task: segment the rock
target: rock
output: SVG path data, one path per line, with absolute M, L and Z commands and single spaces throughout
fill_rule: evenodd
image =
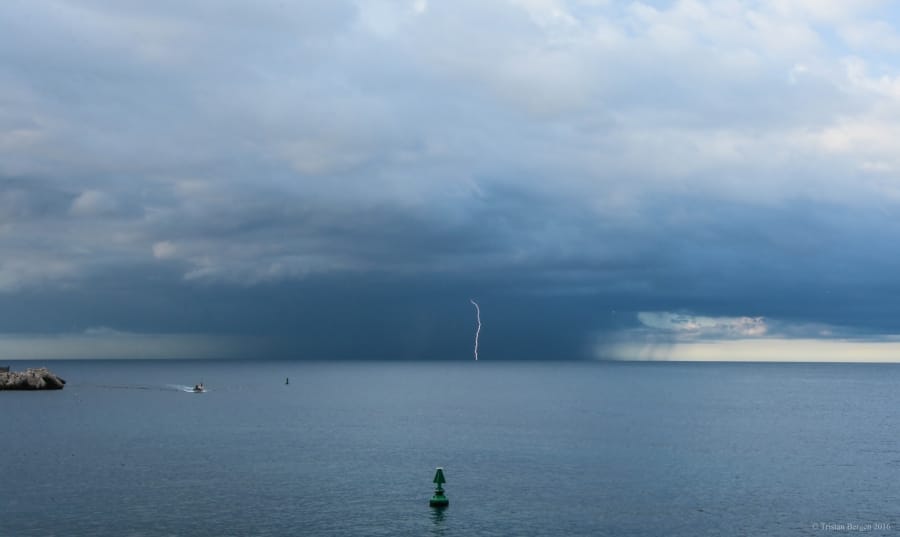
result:
M 0 372 L 0 390 L 43 390 L 62 389 L 66 381 L 52 373 L 46 368 L 33 368 L 20 372 Z

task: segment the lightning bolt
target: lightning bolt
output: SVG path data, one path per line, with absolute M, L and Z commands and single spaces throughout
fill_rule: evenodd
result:
M 478 348 L 479 338 L 480 332 L 482 325 L 480 317 L 480 309 L 478 304 L 473 300 L 475 299 L 470 299 L 470 303 L 474 306 L 476 310 L 477 326 L 475 335 L 474 350 L 474 357 L 477 362 L 478 359 Z

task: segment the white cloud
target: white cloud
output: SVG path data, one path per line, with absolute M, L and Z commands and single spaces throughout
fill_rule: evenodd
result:
M 571 14 L 564 0 L 509 0 L 512 4 L 523 8 L 529 15 L 533 22 L 543 28 L 560 25 L 566 27 L 576 27 L 580 25 L 579 21 Z
M 756 337 L 765 335 L 768 330 L 767 322 L 761 317 L 710 317 L 668 312 L 639 312 L 637 315 L 638 319 L 645 327 L 669 333 L 680 339 L 706 338 L 710 337 L 723 338 L 735 338 Z
M 359 20 L 364 28 L 381 38 L 390 38 L 398 32 L 407 24 L 411 23 L 414 17 L 426 13 L 428 6 L 427 0 L 415 0 L 410 3 L 393 0 L 365 0 L 358 2 L 357 7 L 359 15 Z
M 870 334 L 858 337 L 846 337 L 854 331 L 848 328 L 816 323 L 770 320 L 759 317 L 703 316 L 662 311 L 637 313 L 641 328 L 624 330 L 612 337 L 607 334 L 597 341 L 593 351 L 595 358 L 633 361 L 726 361 L 777 362 L 900 362 L 900 334 Z
M 54 178 L 53 189 L 72 193 L 72 176 L 89 182 L 68 207 L 69 216 L 107 218 L 122 240 L 109 240 L 110 231 L 50 215 L 34 225 L 9 219 L 21 235 L 41 236 L 44 251 L 64 252 L 59 263 L 86 271 L 151 252 L 158 260 L 191 251 L 190 277 L 235 273 L 302 277 L 310 271 L 385 264 L 390 254 L 349 261 L 345 253 L 331 251 L 326 237 L 295 241 L 282 248 L 256 248 L 260 235 L 219 232 L 263 225 L 258 213 L 287 207 L 323 207 L 343 216 L 365 205 L 426 208 L 440 222 L 445 212 L 465 216 L 493 191 L 516 190 L 539 200 L 555 199 L 628 231 L 647 220 L 642 204 L 652 196 L 725 202 L 778 206 L 786 200 L 811 200 L 862 206 L 900 201 L 887 176 L 899 167 L 900 67 L 889 58 L 869 57 L 866 28 L 893 35 L 877 2 L 704 2 L 636 3 L 548 0 L 461 0 L 451 5 L 417 0 L 293 5 L 266 1 L 253 9 L 217 10 L 203 4 L 150 3 L 131 10 L 97 0 L 68 2 L 56 11 L 39 4 L 17 3 L 0 6 L 0 19 L 31 21 L 26 30 L 9 27 L 7 54 L 19 59 L 1 75 L 0 164 Z M 77 38 L 68 49 L 35 37 L 62 35 L 68 26 Z M 140 206 L 133 220 L 116 219 L 120 210 Z M 272 240 L 291 235 L 292 229 L 273 229 Z M 554 240 L 530 255 L 552 254 Z M 64 73 L 96 73 L 83 81 Z M 846 43 L 835 43 L 834 31 L 843 32 Z M 178 245 L 158 238 L 179 236 Z M 188 172 L 193 180 L 171 179 Z
M 115 212 L 117 208 L 117 204 L 114 198 L 107 193 L 95 190 L 86 190 L 77 196 L 71 205 L 70 211 L 72 215 L 79 216 L 100 216 Z
M 177 254 L 178 250 L 174 243 L 170 241 L 160 241 L 153 244 L 152 249 L 153 254 L 156 259 L 171 259 Z
M 817 21 L 839 24 L 866 14 L 878 6 L 884 4 L 886 0 L 855 0 L 851 2 L 844 0 L 769 0 L 764 3 L 784 18 L 807 18 Z
M 283 144 L 279 153 L 291 163 L 293 169 L 304 176 L 324 176 L 352 171 L 359 168 L 372 158 L 370 153 L 364 150 L 352 148 L 346 143 L 332 143 L 324 139 L 312 138 L 290 142 Z
M 900 51 L 900 36 L 895 27 L 883 20 L 857 21 L 846 25 L 839 30 L 841 36 L 853 49 L 862 51 L 871 50 L 895 53 Z
M 885 341 L 864 341 L 825 339 L 804 339 L 762 338 L 758 339 L 740 339 L 724 341 L 702 341 L 661 344 L 655 343 L 627 343 L 597 347 L 596 358 L 603 359 L 666 361 L 781 362 L 884 362 L 891 363 L 900 362 L 900 343 L 897 339 Z
M 13 254 L 8 249 L 6 253 L 0 260 L 0 292 L 12 292 L 27 287 L 42 285 L 53 283 L 57 284 L 70 281 L 78 275 L 77 264 L 71 260 L 54 258 L 51 253 L 36 255 L 31 252 L 20 256 Z

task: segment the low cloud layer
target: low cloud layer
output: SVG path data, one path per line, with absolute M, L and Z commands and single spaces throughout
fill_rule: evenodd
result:
M 603 347 L 602 351 L 605 358 L 633 361 L 668 361 L 715 362 L 724 361 L 747 362 L 850 362 L 873 363 L 897 363 L 900 352 L 900 343 L 896 339 L 875 341 L 765 338 L 766 339 L 710 341 L 664 345 L 631 343 Z
M 889 2 L 681 0 L 625 3 L 578 0 L 255 2 L 170 2 L 65 0 L 50 2 L 8 2 L 0 6 L 0 333 L 60 338 L 98 325 L 133 334 L 205 334 L 211 337 L 263 338 L 274 355 L 299 358 L 461 358 L 468 355 L 473 321 L 467 300 L 474 295 L 484 307 L 483 358 L 594 358 L 597 340 L 613 343 L 653 332 L 655 339 L 814 338 L 857 337 L 886 340 L 896 334 L 900 217 L 900 82 L 898 8 Z
M 144 334 L 126 333 L 103 328 L 99 329 L 89 329 L 81 333 L 41 334 L 0 334 L 0 356 L 24 360 L 69 359 L 161 359 L 179 358 L 230 359 L 247 357 L 252 351 L 249 340 L 208 334 Z
M 720 338 L 727 339 L 764 336 L 768 330 L 768 325 L 763 317 L 712 317 L 698 316 L 668 312 L 639 312 L 637 316 L 642 325 L 650 329 L 669 334 L 678 339 Z

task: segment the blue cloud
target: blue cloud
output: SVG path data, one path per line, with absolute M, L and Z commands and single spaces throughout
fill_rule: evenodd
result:
M 764 318 L 785 337 L 809 337 L 808 327 L 827 327 L 835 333 L 889 338 L 898 331 L 892 295 L 899 258 L 893 249 L 900 195 L 893 178 L 899 168 L 900 69 L 891 52 L 899 41 L 896 9 L 882 2 L 780 2 L 776 3 L 527 1 L 255 3 L 70 1 L 51 4 L 14 2 L 0 6 L 0 316 L 10 333 L 70 333 L 101 325 L 125 332 L 265 336 L 274 352 L 299 357 L 453 357 L 469 353 L 469 296 L 484 300 L 484 357 L 591 357 L 597 338 L 615 340 L 642 329 L 638 312 L 686 312 L 699 318 Z

